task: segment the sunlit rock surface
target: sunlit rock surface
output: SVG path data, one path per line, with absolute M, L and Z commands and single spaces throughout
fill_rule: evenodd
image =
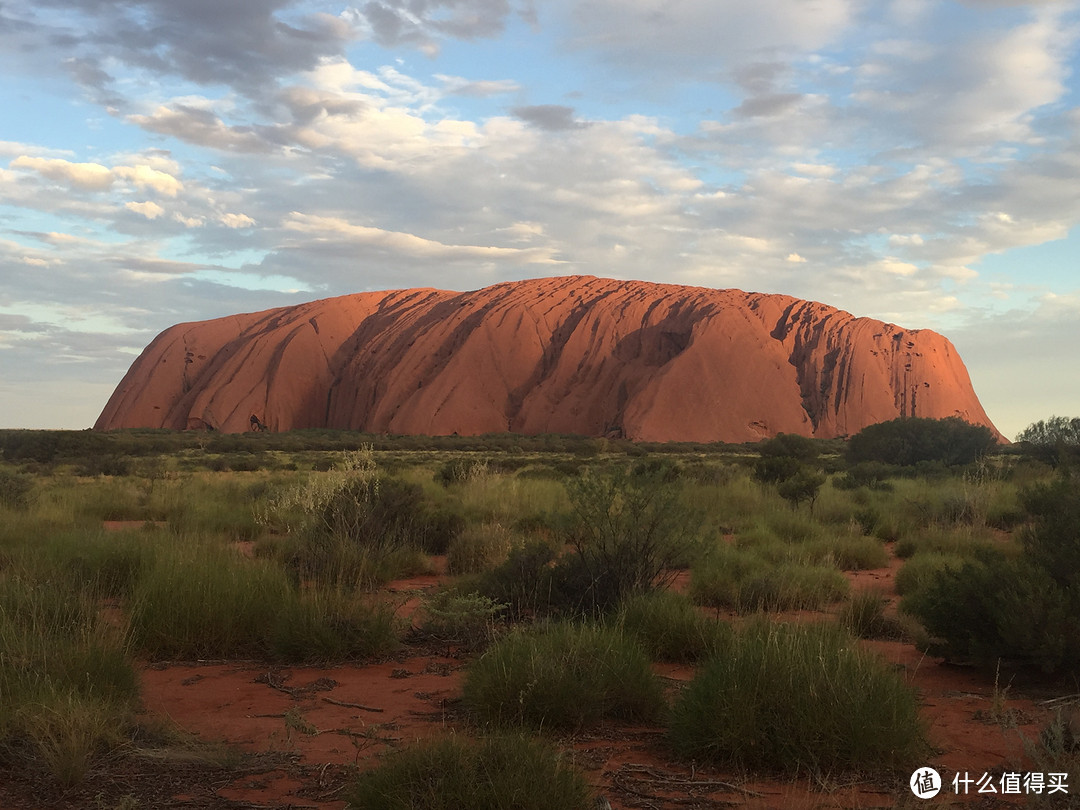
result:
M 98 429 L 137 427 L 247 431 L 254 415 L 271 430 L 328 427 L 396 434 L 564 433 L 655 441 L 751 441 L 785 432 L 825 438 L 853 434 L 867 425 L 905 415 L 937 418 L 955 416 L 993 428 L 974 392 L 966 369 L 951 342 L 931 330 L 910 330 L 787 296 L 575 276 L 512 282 L 464 293 L 423 289 L 354 294 L 261 312 L 173 326 L 157 337 L 131 366 L 96 423 Z

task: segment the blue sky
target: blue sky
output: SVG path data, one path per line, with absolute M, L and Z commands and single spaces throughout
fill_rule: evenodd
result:
M 365 0 L 357 4 L 279 0 L 1 0 L 0 10 L 0 427 L 88 427 L 140 349 L 169 325 L 358 291 L 420 286 L 467 290 L 523 277 L 584 274 L 791 294 L 914 328 L 937 329 L 956 343 L 988 414 L 1007 436 L 1050 414 L 1080 415 L 1080 105 L 1077 94 L 1080 2 L 800 0 Z

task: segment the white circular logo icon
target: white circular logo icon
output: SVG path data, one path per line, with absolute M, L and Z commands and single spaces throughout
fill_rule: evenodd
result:
M 927 799 L 935 797 L 940 791 L 942 786 L 941 778 L 937 771 L 928 767 L 924 767 L 915 771 L 912 775 L 910 781 L 910 787 L 914 795 L 921 799 Z

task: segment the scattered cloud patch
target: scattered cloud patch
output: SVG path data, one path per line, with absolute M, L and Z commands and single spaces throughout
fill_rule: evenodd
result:
M 140 203 L 132 202 L 125 203 L 125 208 L 133 212 L 141 215 L 148 219 L 153 220 L 163 215 L 165 211 L 161 206 L 152 201 L 148 201 Z

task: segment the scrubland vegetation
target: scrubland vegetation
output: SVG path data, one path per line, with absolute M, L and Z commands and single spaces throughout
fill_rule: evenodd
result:
M 558 753 L 558 734 L 604 724 L 652 724 L 665 728 L 664 756 L 766 773 L 870 773 L 889 780 L 923 762 L 929 745 L 912 684 L 863 646 L 861 638 L 899 639 L 951 660 L 998 668 L 1075 680 L 1080 674 L 1080 488 L 1068 439 L 996 449 L 962 423 L 906 420 L 869 429 L 848 444 L 782 436 L 755 446 L 645 445 L 567 437 L 392 438 L 325 432 L 231 436 L 144 432 L 94 433 L 0 432 L 0 767 L 40 769 L 71 785 L 108 752 L 159 743 L 139 713 L 138 668 L 154 661 L 241 658 L 296 664 L 373 660 L 431 640 L 458 646 L 469 659 L 461 702 L 475 732 L 404 749 L 358 779 L 348 793 L 355 807 L 587 807 L 590 790 L 570 759 Z M 411 628 L 394 618 L 395 598 L 379 590 L 388 580 L 436 571 L 435 557 L 446 557 L 447 581 L 428 595 Z M 883 568 L 899 558 L 900 615 L 888 611 L 885 593 L 852 590 L 849 572 Z M 694 665 L 696 676 L 681 691 L 656 675 L 655 661 Z M 125 531 L 106 531 L 104 521 L 129 521 Z

